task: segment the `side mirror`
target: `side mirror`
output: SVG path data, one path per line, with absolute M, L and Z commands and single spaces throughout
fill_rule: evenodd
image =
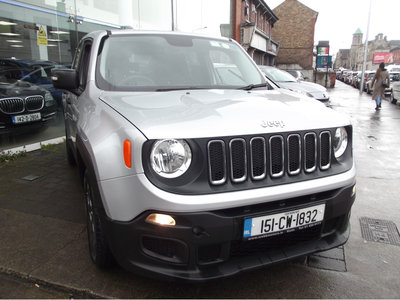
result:
M 70 91 L 76 91 L 79 87 L 79 77 L 78 72 L 74 69 L 60 69 L 56 70 L 53 70 L 51 76 L 52 82 L 54 87 L 58 89 Z

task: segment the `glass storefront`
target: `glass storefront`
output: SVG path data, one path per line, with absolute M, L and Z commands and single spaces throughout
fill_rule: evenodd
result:
M 34 143 L 56 139 L 64 136 L 64 125 L 61 98 L 62 92 L 53 88 L 50 75 L 53 68 L 70 68 L 77 44 L 84 35 L 95 30 L 131 28 L 137 30 L 170 30 L 220 36 L 229 36 L 231 31 L 231 0 L 60 0 L 22 0 L 18 1 L 0 0 L 0 152 Z

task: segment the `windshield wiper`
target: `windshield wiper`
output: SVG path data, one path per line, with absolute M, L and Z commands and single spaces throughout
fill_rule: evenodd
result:
M 264 87 L 268 86 L 268 84 L 266 81 L 265 83 L 257 84 L 251 84 L 247 86 L 239 88 L 237 89 L 244 90 L 251 90 L 255 88 Z

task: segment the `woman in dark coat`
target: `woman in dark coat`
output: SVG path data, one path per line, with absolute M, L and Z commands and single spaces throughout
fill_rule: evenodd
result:
M 377 110 L 381 108 L 381 103 L 385 96 L 385 89 L 387 88 L 382 85 L 382 82 L 386 82 L 388 87 L 390 86 L 390 82 L 389 75 L 388 71 L 385 69 L 385 65 L 382 61 L 380 64 L 378 69 L 374 76 L 372 81 L 371 86 L 374 89 L 372 95 L 372 100 L 376 100 L 376 107 L 375 109 Z M 375 88 L 373 87 L 376 82 Z

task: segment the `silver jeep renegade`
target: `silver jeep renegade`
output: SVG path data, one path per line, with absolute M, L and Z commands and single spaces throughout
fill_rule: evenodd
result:
M 355 198 L 355 184 L 356 170 L 352 147 L 352 127 L 348 118 L 326 107 L 316 100 L 282 89 L 267 79 L 238 43 L 230 39 L 208 37 L 173 32 L 117 31 L 94 31 L 83 38 L 78 46 L 71 69 L 54 71 L 52 75 L 53 85 L 63 90 L 63 104 L 66 126 L 67 154 L 69 163 L 76 164 L 84 188 L 90 256 L 97 266 L 106 267 L 114 258 L 124 268 L 148 276 L 174 280 L 200 281 L 227 276 L 337 247 L 348 240 L 350 211 Z

